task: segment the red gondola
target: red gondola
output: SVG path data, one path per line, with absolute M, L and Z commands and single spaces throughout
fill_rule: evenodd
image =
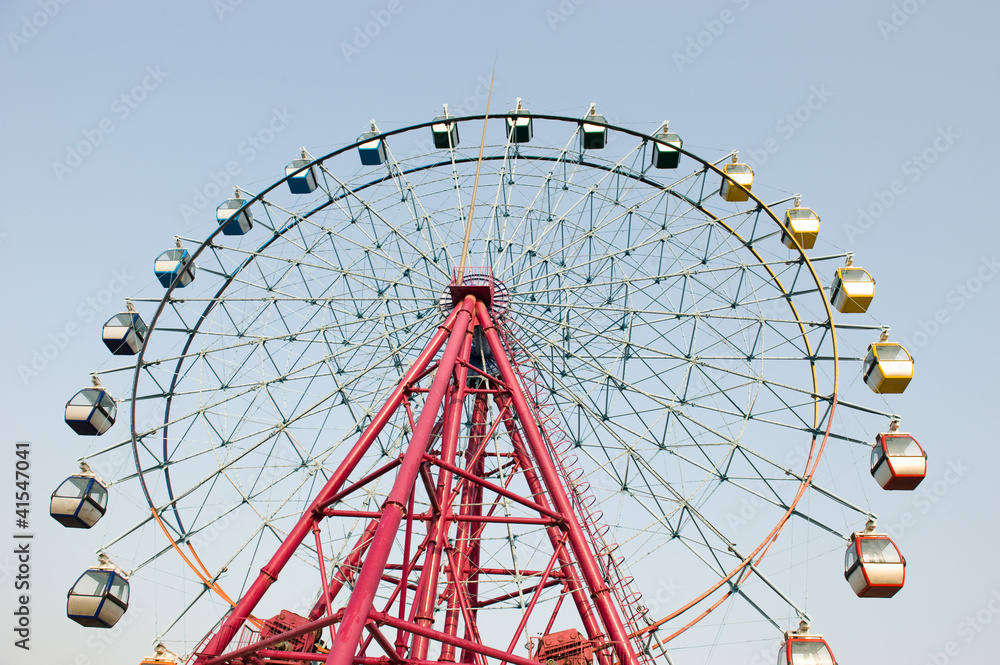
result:
M 926 476 L 927 466 L 927 455 L 915 438 L 908 433 L 898 432 L 898 420 L 892 420 L 889 432 L 877 434 L 875 443 L 871 456 L 871 474 L 884 490 L 914 490 Z
M 828 645 L 821 635 L 809 633 L 809 624 L 803 620 L 796 631 L 786 631 L 784 635 L 785 641 L 779 649 L 777 663 L 779 665 L 838 665 Z
M 858 597 L 873 598 L 888 598 L 893 596 L 903 587 L 905 580 L 905 560 L 895 544 L 887 534 L 875 533 L 875 521 L 869 520 L 865 530 L 853 533 L 845 557 L 845 577 Z

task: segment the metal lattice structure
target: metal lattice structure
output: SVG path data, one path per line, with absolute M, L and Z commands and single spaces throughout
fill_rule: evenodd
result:
M 164 296 L 131 300 L 155 308 L 136 363 L 99 370 L 106 385 L 127 382 L 131 435 L 85 456 L 105 477 L 137 488 L 136 524 L 110 536 L 102 549 L 140 578 L 145 570 L 174 592 L 159 600 L 165 621 L 157 638 L 201 665 L 212 663 L 349 663 L 504 662 L 535 665 L 550 652 L 569 659 L 591 651 L 601 665 L 669 662 L 672 645 L 712 647 L 727 622 L 782 630 L 807 612 L 785 587 L 799 573 L 786 563 L 819 536 L 839 547 L 870 511 L 823 480 L 844 470 L 820 466 L 825 450 L 844 452 L 835 462 L 853 470 L 871 445 L 867 429 L 891 414 L 844 400 L 842 383 L 857 386 L 861 358 L 840 351 L 844 328 L 872 337 L 878 323 L 836 324 L 817 265 L 843 261 L 845 252 L 809 257 L 774 210 L 795 196 L 766 203 L 744 186 L 730 182 L 747 201 L 734 204 L 719 197 L 727 154 L 709 162 L 678 146 L 688 170 L 659 170 L 651 135 L 608 125 L 599 151 L 585 134 L 595 119 L 532 115 L 533 130 L 520 137 L 509 128 L 526 115 L 450 118 L 372 134 L 329 154 L 295 161 L 285 177 L 257 194 L 239 191 L 208 238 L 182 238 L 197 278 L 172 278 Z M 457 131 L 484 123 L 501 142 L 460 148 Z M 442 150 L 403 156 L 419 137 L 455 131 Z M 460 258 L 476 178 L 478 191 L 467 270 Z M 650 600 L 670 573 L 684 577 L 684 593 Z M 808 530 L 801 542 L 774 547 L 791 520 Z M 561 652 L 539 638 L 578 629 Z M 782 564 L 768 570 L 778 548 Z

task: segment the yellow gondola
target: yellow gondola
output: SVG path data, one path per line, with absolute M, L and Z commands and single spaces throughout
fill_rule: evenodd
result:
M 726 201 L 733 202 L 748 201 L 754 174 L 749 165 L 737 162 L 738 156 L 733 154 L 731 163 L 723 166 L 724 176 L 720 188 L 720 194 Z
M 891 394 L 902 393 L 912 379 L 914 366 L 912 357 L 900 344 L 887 341 L 889 332 L 883 331 L 880 341 L 870 345 L 864 363 L 863 377 L 865 382 L 874 392 L 882 394 Z
M 781 242 L 790 249 L 794 249 L 793 237 L 803 249 L 812 249 L 817 239 L 820 227 L 820 218 L 812 209 L 800 206 L 801 199 L 796 197 L 795 206 L 787 209 L 785 213 L 784 226 L 782 230 Z
M 842 313 L 862 313 L 866 312 L 873 298 L 875 289 L 875 281 L 869 272 L 861 268 L 853 266 L 853 258 L 849 255 L 846 265 L 837 269 L 835 276 L 831 285 L 830 300 L 834 307 Z

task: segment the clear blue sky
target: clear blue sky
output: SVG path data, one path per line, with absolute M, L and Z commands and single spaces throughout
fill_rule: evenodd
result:
M 303 144 L 317 155 L 353 140 L 374 116 L 384 130 L 431 119 L 446 101 L 457 114 L 481 113 L 491 69 L 496 61 L 495 109 L 507 110 L 518 96 L 533 110 L 579 116 L 593 100 L 617 124 L 651 132 L 666 117 L 694 151 L 740 150 L 773 193 L 803 192 L 822 218 L 827 247 L 850 250 L 878 275 L 877 317 L 917 353 L 917 379 L 891 406 L 930 451 L 931 471 L 920 495 L 878 495 L 872 501 L 885 522 L 915 516 L 901 543 L 910 563 L 906 594 L 895 601 L 860 602 L 844 593 L 826 599 L 810 596 L 810 606 L 843 663 L 921 663 L 950 649 L 935 662 L 968 663 L 994 659 L 999 640 L 1000 572 L 994 564 L 997 450 L 989 418 L 997 404 L 999 364 L 991 349 L 1000 317 L 1000 229 L 990 220 L 996 168 L 1000 7 L 996 3 L 882 0 L 860 3 L 766 3 L 759 0 L 714 0 L 702 3 L 547 0 L 497 3 L 389 1 L 345 3 L 216 0 L 193 3 L 87 2 L 83 0 L 8 0 L 0 9 L 2 179 L 9 208 L 0 221 L 0 257 L 4 277 L 1 383 L 6 429 L 0 447 L 0 476 L 4 481 L 0 553 L 11 549 L 13 442 L 32 441 L 35 542 L 32 651 L 27 656 L 11 647 L 12 579 L 0 567 L 0 655 L 5 662 L 48 664 L 136 662 L 148 647 L 147 615 L 109 645 L 63 618 L 67 581 L 92 563 L 97 534 L 67 534 L 44 515 L 49 492 L 69 473 L 83 443 L 61 422 L 63 405 L 105 358 L 98 326 L 120 307 L 123 296 L 151 289 L 150 261 L 180 233 L 208 233 L 200 200 L 215 175 L 234 162 L 240 185 L 254 191 L 268 184 Z M 384 23 L 369 40 L 357 35 L 378 17 Z M 61 348 L 48 359 L 34 356 L 50 343 Z M 752 662 L 760 644 L 747 648 L 741 662 Z M 250 140 L 268 126 L 274 140 Z

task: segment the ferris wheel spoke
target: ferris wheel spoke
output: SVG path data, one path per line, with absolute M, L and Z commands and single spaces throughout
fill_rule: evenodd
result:
M 411 221 L 418 226 L 421 219 L 426 223 L 429 235 L 427 239 L 428 247 L 440 247 L 447 248 L 448 244 L 433 223 L 433 215 L 429 214 L 418 195 L 416 190 L 407 178 L 406 173 L 394 156 L 386 142 L 386 153 L 391 166 L 390 170 L 400 192 L 405 192 L 413 206 L 411 210 L 412 216 Z M 462 205 L 459 190 L 457 172 L 454 180 L 458 211 L 458 219 L 462 221 Z M 445 255 L 449 265 L 457 265 L 453 258 L 445 250 Z M 455 152 L 453 148 L 448 152 L 453 166 L 455 162 Z M 420 210 L 419 216 L 416 209 Z
M 352 191 L 345 187 L 345 190 L 350 191 L 351 196 L 357 199 L 371 219 L 379 221 L 387 229 L 391 230 L 401 242 L 409 246 L 411 250 L 418 254 L 422 255 L 426 253 L 422 251 L 409 239 L 407 234 L 389 222 L 367 201 L 361 198 L 356 192 Z M 438 268 L 441 272 L 443 279 L 448 279 L 447 271 L 443 270 L 435 263 L 434 266 Z M 338 179 L 337 181 L 339 185 L 344 186 Z M 450 263 L 451 257 L 447 256 Z M 430 224 L 429 219 L 426 223 Z M 448 245 L 442 245 L 444 248 Z

